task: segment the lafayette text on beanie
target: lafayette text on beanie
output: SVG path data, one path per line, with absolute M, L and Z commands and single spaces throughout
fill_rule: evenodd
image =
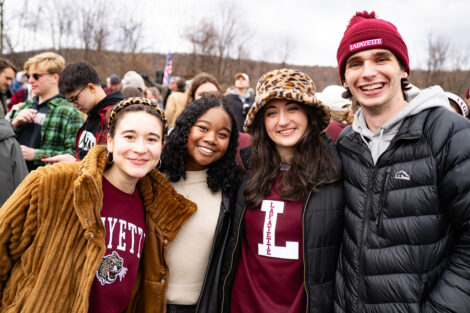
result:
M 357 12 L 351 19 L 344 34 L 337 51 L 337 56 L 338 68 L 341 82 L 344 82 L 344 77 L 346 61 L 351 55 L 360 51 L 371 49 L 386 49 L 392 51 L 405 68 L 407 73 L 410 73 L 407 47 L 397 29 L 393 24 L 387 21 L 377 18 L 374 12 L 369 13 L 366 11 L 361 12 Z
M 271 100 L 288 100 L 301 103 L 310 106 L 319 108 L 320 120 L 322 130 L 328 126 L 330 118 L 330 114 L 328 106 L 319 101 L 315 95 L 316 88 L 314 83 L 308 75 L 297 70 L 287 69 L 280 69 L 265 73 L 258 81 L 256 88 L 256 93 L 255 100 L 250 109 L 245 119 L 244 128 L 245 132 L 250 133 L 253 122 L 257 113 Z

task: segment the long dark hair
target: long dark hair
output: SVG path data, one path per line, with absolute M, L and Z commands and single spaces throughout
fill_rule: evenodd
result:
M 188 134 L 198 118 L 210 109 L 216 107 L 222 107 L 230 117 L 232 128 L 228 146 L 226 151 L 222 158 L 208 166 L 207 176 L 207 184 L 210 190 L 214 192 L 221 190 L 225 192 L 232 190 L 238 186 L 240 174 L 240 170 L 235 161 L 238 144 L 238 127 L 234 116 L 228 104 L 223 100 L 212 97 L 203 97 L 191 103 L 185 109 L 177 119 L 174 127 L 169 135 L 161 157 L 162 164 L 160 169 L 162 173 L 166 174 L 169 180 L 173 182 L 179 181 L 182 177 L 186 179 L 186 174 L 185 165 L 188 152 L 187 151 Z
M 336 181 L 339 173 L 328 153 L 326 143 L 322 135 L 319 118 L 320 114 L 319 109 L 299 103 L 308 116 L 308 126 L 304 134 L 296 145 L 292 161 L 288 170 L 284 172 L 280 186 L 280 194 L 282 199 L 290 201 L 300 201 L 309 191 L 318 191 L 318 186 Z M 266 106 L 256 114 L 251 133 L 252 149 L 249 161 L 249 171 L 250 177 L 244 190 L 245 202 L 248 208 L 257 208 L 263 199 L 269 194 L 280 171 L 281 160 L 278 154 L 274 143 L 267 134 L 264 124 L 264 114 Z

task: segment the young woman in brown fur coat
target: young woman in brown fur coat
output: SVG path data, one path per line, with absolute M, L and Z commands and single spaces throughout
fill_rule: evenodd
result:
M 168 271 L 163 255 L 180 228 L 196 209 L 194 204 L 177 193 L 156 169 L 164 143 L 167 125 L 163 112 L 149 100 L 138 98 L 130 98 L 118 104 L 110 111 L 107 147 L 99 146 L 92 148 L 82 162 L 68 163 L 64 162 L 40 168 L 30 173 L 0 210 L 0 312 L 162 312 L 168 278 Z

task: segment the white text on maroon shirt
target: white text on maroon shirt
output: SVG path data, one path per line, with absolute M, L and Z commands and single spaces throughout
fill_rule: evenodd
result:
M 107 246 L 106 245 L 107 249 L 115 249 L 123 251 L 127 251 L 132 254 L 135 254 L 135 249 L 137 243 L 137 257 L 140 258 L 141 251 L 140 250 L 141 244 L 145 238 L 145 234 L 142 228 L 138 227 L 132 223 L 119 219 L 111 217 L 101 217 L 104 226 L 109 230 Z M 114 231 L 118 231 L 119 233 L 117 242 L 113 242 L 113 237 Z M 119 224 L 118 229 L 116 229 L 117 224 Z M 126 238 L 126 234 L 130 235 Z

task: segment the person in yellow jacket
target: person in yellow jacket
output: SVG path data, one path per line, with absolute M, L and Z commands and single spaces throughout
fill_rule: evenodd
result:
M 96 146 L 92 148 L 82 162 L 62 162 L 37 169 L 28 175 L 0 210 L 0 312 L 163 312 L 168 280 L 168 270 L 164 256 L 168 247 L 185 221 L 196 211 L 196 205 L 177 193 L 160 172 L 155 170 L 164 144 L 167 125 L 163 112 L 149 100 L 141 98 L 130 98 L 116 105 L 109 113 L 109 130 L 107 146 Z

